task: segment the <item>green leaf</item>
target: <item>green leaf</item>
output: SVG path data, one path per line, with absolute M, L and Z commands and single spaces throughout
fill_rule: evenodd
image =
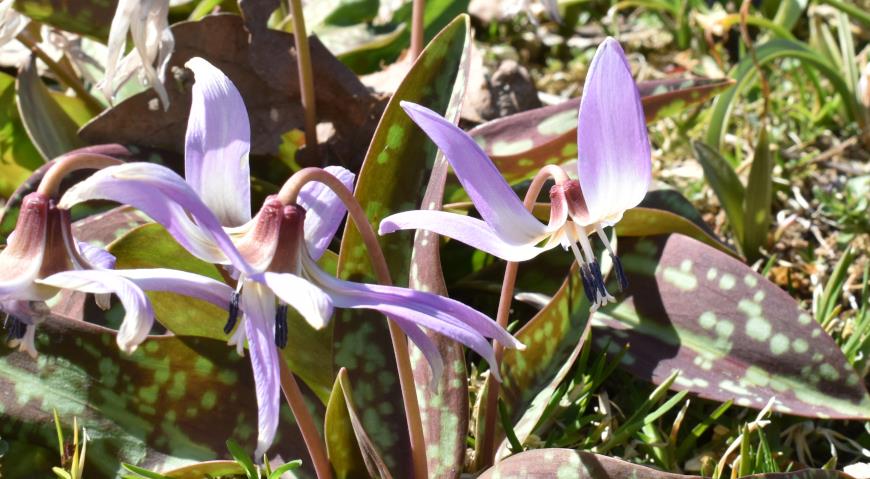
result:
M 259 479 L 259 473 L 257 468 L 254 464 L 253 461 L 246 451 L 233 440 L 227 440 L 226 443 L 227 449 L 235 460 L 239 464 L 244 468 L 245 472 L 249 479 Z
M 55 474 L 58 477 L 62 479 L 72 479 L 70 473 L 66 471 L 59 467 L 53 467 L 52 470 Z
M 768 242 L 768 233 L 772 219 L 771 213 L 773 192 L 772 178 L 774 162 L 773 155 L 769 145 L 766 125 L 761 128 L 746 188 L 743 209 L 744 213 L 743 244 L 741 249 L 750 263 L 760 258 L 760 249 L 766 246 Z
M 0 197 L 8 198 L 22 182 L 26 181 L 32 171 L 38 168 L 43 162 L 41 155 L 34 147 L 21 121 L 16 103 L 15 78 L 4 73 L 0 73 Z M 5 213 L 4 218 L 9 217 Z
M 216 460 L 214 461 L 207 461 L 193 464 L 169 471 L 163 473 L 166 478 L 171 479 L 196 479 L 245 474 L 245 470 L 240 464 L 235 461 L 223 460 Z
M 444 112 L 450 103 L 454 85 L 459 79 L 469 27 L 468 17 L 464 15 L 457 18 L 432 40 L 412 67 L 386 107 L 364 161 L 355 190 L 355 196 L 364 209 L 375 232 L 382 218 L 393 213 L 414 209 L 420 205 L 436 154 L 435 147 L 399 106 L 400 101 L 407 100 L 426 106 L 438 112 Z M 384 460 L 398 478 L 409 475 L 410 457 L 406 427 L 394 357 L 384 316 L 375 313 L 343 309 L 335 317 L 336 365 L 346 367 L 356 383 L 368 386 L 356 398 L 358 406 L 367 412 L 366 426 L 374 441 L 385 454 Z M 338 268 L 340 276 L 345 279 L 372 282 L 374 277 L 369 262 L 367 251 L 355 226 L 349 222 L 343 235 Z M 380 237 L 379 242 L 384 252 L 393 281 L 400 286 L 408 284 L 414 232 L 401 232 Z
M 731 75 L 736 81 L 734 87 L 723 93 L 715 102 L 705 143 L 715 149 L 720 148 L 722 138 L 727 130 L 728 122 L 737 96 L 743 92 L 757 74 L 756 66 L 761 67 L 775 60 L 782 58 L 792 58 L 800 60 L 802 64 L 813 68 L 826 77 L 834 89 L 843 99 L 849 119 L 856 119 L 860 117 L 860 108 L 855 97 L 839 73 L 825 57 L 812 50 L 805 43 L 784 39 L 774 39 L 757 47 L 754 56 L 747 55 L 736 67 Z
M 539 108 L 490 121 L 472 129 L 469 133 L 492 159 L 496 166 L 509 183 L 513 184 L 531 178 L 543 165 L 564 163 L 577 160 L 577 118 L 580 98 L 575 98 L 560 104 Z M 733 84 L 730 80 L 697 78 L 693 79 L 663 80 L 638 83 L 646 118 L 648 123 L 661 118 L 673 116 L 690 105 L 704 102 Z
M 731 227 L 737 241 L 740 245 L 744 236 L 744 213 L 743 204 L 745 193 L 744 187 L 736 173 L 729 163 L 712 147 L 700 142 L 693 142 L 693 147 L 696 157 L 703 169 L 706 180 L 715 193 L 728 218 Z
M 349 377 L 346 369 L 342 368 L 338 374 L 328 402 L 324 426 L 328 458 L 339 479 L 362 477 L 391 477 L 390 473 L 375 445 L 367 434 L 354 404 Z
M 131 472 L 138 474 L 140 476 L 150 479 L 168 479 L 167 476 L 162 475 L 162 474 L 129 464 L 125 463 L 121 463 L 123 467 Z
M 51 420 L 53 408 L 62 417 L 76 417 L 87 430 L 89 437 L 85 469 L 88 477 L 115 477 L 123 473 L 122 462 L 153 470 L 168 470 L 195 461 L 210 460 L 222 455 L 226 438 L 233 438 L 249 449 L 256 445 L 257 409 L 251 366 L 223 342 L 208 339 L 167 336 L 151 336 L 132 354 L 121 353 L 116 344 L 116 333 L 101 326 L 54 315 L 37 328 L 36 338 L 39 360 L 0 343 L 0 388 L 6 395 L 0 415 L 0 435 L 14 447 L 21 443 L 51 448 L 56 447 L 56 434 Z M 308 457 L 288 409 L 284 406 L 272 453 L 288 457 Z
M 302 460 L 295 460 L 278 467 L 269 475 L 269 479 L 280 479 L 282 475 L 286 472 L 299 468 L 302 464 Z
M 116 269 L 148 268 L 169 268 L 199 274 L 219 281 L 223 280 L 216 266 L 196 258 L 179 245 L 160 224 L 150 223 L 130 231 L 108 247 L 109 252 L 116 256 Z M 292 308 L 288 313 L 288 328 L 295 333 L 290 336 L 288 347 L 280 350 L 290 368 L 325 402 L 332 385 L 331 352 L 331 327 L 316 331 Z M 228 315 L 225 310 L 209 303 L 171 292 L 148 292 L 157 320 L 174 333 L 181 336 L 196 336 L 226 341 L 229 337 L 222 331 Z
M 630 350 L 623 356 L 622 365 L 638 377 L 660 383 L 676 369 L 683 372 L 674 382 L 674 390 L 687 390 L 714 401 L 734 400 L 737 405 L 761 409 L 772 396 L 777 399 L 772 410 L 800 416 L 845 419 L 864 419 L 870 417 L 870 400 L 860 378 L 851 367 L 835 342 L 790 296 L 740 261 L 688 237 L 673 235 L 624 240 L 620 245 L 620 254 L 629 284 L 625 299 L 616 305 L 603 308 L 593 316 L 595 345 L 620 350 L 630 343 Z
M 50 160 L 74 149 L 84 146 L 77 134 L 78 125 L 67 115 L 54 99 L 40 78 L 36 70 L 36 59 L 33 55 L 29 62 L 23 66 L 19 72 L 16 83 L 16 89 L 19 115 L 31 139 L 45 161 Z
M 324 18 L 323 23 L 336 26 L 347 26 L 370 21 L 376 17 L 379 9 L 379 0 L 337 0 L 329 3 L 334 3 L 334 8 L 329 15 Z
M 104 41 L 108 38 L 109 28 L 116 8 L 117 0 L 15 0 L 14 8 L 34 20 L 63 30 L 89 36 Z

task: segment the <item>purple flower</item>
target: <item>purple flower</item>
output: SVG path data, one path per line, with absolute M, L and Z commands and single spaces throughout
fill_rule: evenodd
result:
M 603 229 L 618 222 L 625 211 L 639 204 L 647 192 L 651 177 L 650 147 L 640 97 L 622 49 L 614 39 L 608 38 L 598 49 L 591 63 L 583 91 L 578 120 L 578 180 L 570 180 L 565 173 L 550 190 L 551 210 L 548 224 L 541 224 L 526 208 L 483 151 L 470 136 L 434 112 L 416 104 L 403 102 L 402 107 L 444 153 L 483 220 L 461 215 L 429 210 L 403 212 L 385 218 L 380 225 L 381 235 L 403 229 L 423 229 L 453 238 L 508 261 L 524 261 L 558 245 L 572 250 L 580 266 L 585 290 L 594 310 L 613 299 L 607 291 L 588 236 L 596 232 L 611 254 L 620 286 L 625 287 L 625 278 L 618 258 L 614 255 Z
M 35 357 L 35 326 L 49 317 L 50 312 L 46 302 L 63 289 L 68 289 L 95 294 L 98 306 L 108 308 L 109 294 L 116 294 L 125 309 L 125 316 L 117 335 L 117 343 L 123 351 L 130 353 L 144 340 L 153 325 L 154 316 L 150 303 L 142 290 L 171 291 L 182 287 L 193 296 L 221 305 L 232 291 L 225 284 L 189 273 L 163 269 L 139 270 L 112 270 L 115 258 L 106 251 L 73 238 L 68 211 L 57 206 L 54 199 L 41 192 L 34 192 L 24 198 L 16 226 L 0 256 L 0 310 L 6 314 L 7 337 L 13 345 Z
M 288 344 L 287 307 L 292 307 L 315 328 L 322 328 L 330 319 L 334 307 L 378 310 L 397 323 L 423 352 L 437 377 L 443 367 L 436 347 L 422 331 L 421 326 L 464 343 L 494 365 L 493 349 L 486 338 L 494 338 L 509 347 L 523 346 L 485 315 L 451 299 L 398 287 L 354 283 L 331 277 L 316 264 L 333 238 L 346 211 L 338 197 L 324 185 L 310 182 L 301 189 L 297 204 L 284 204 L 275 196 L 267 198 L 258 214 L 251 219 L 248 161 L 249 129 L 245 107 L 236 88 L 222 72 L 201 58 L 193 58 L 186 65 L 196 75 L 186 141 L 185 179 L 160 165 L 133 163 L 103 169 L 69 190 L 61 201 L 65 208 L 86 200 L 105 199 L 135 206 L 166 227 L 173 237 L 196 257 L 223 266 L 238 286 L 225 305 L 229 312 L 225 330 L 240 352 L 247 339 L 255 381 L 259 410 L 258 456 L 271 445 L 277 427 L 280 385 L 278 349 Z M 347 187 L 352 187 L 353 175 L 342 167 L 325 168 Z

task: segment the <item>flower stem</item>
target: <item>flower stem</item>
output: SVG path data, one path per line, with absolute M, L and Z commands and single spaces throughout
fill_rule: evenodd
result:
M 334 191 L 348 210 L 348 214 L 360 233 L 379 283 L 383 285 L 392 285 L 389 270 L 382 249 L 364 211 L 351 192 L 334 176 L 319 168 L 304 168 L 292 176 L 279 191 L 278 197 L 285 204 L 296 203 L 297 196 L 303 185 L 311 181 L 321 182 Z M 428 475 L 424 436 L 406 336 L 394 321 L 388 321 L 389 328 L 396 361 L 410 438 L 414 479 L 426 479 Z
M 412 13 L 411 38 L 410 44 L 409 57 L 412 59 L 416 59 L 421 53 L 424 47 L 424 20 L 425 0 L 413 0 Z
M 485 410 L 483 437 L 478 438 L 481 442 L 476 460 L 476 469 L 481 470 L 492 465 L 494 461 L 495 449 L 495 433 L 500 383 L 490 374 L 487 379 L 486 385 Z M 503 329 L 507 326 L 518 270 L 519 262 L 507 262 L 497 311 L 496 321 Z M 559 184 L 569 180 L 568 174 L 561 167 L 554 165 L 546 165 L 537 173 L 529 187 L 524 198 L 524 205 L 528 210 L 532 210 L 538 196 L 546 181 L 552 178 Z M 504 347 L 494 340 L 494 352 L 497 363 L 491 367 L 499 367 L 503 355 Z
M 102 111 L 104 107 L 95 97 L 88 92 L 79 80 L 66 69 L 56 62 L 38 46 L 38 44 L 25 32 L 21 32 L 15 38 L 27 48 L 48 66 L 57 77 L 60 82 L 72 89 L 83 102 L 90 113 L 96 115 Z
M 53 161 L 55 162 L 46 173 L 39 185 L 37 191 L 53 198 L 57 196 L 59 192 L 60 183 L 68 174 L 78 170 L 87 169 L 99 169 L 122 164 L 121 160 L 105 155 L 93 153 L 73 153 L 58 157 Z
M 297 66 L 299 77 L 299 82 L 302 104 L 304 112 L 304 123 L 305 143 L 310 155 L 316 159 L 318 139 L 316 130 L 317 122 L 313 78 L 309 45 L 305 25 L 301 0 L 290 0 L 290 4 L 293 24 L 293 30 L 295 42 Z
M 289 405 L 299 427 L 313 464 L 318 479 L 332 479 L 332 470 L 327 455 L 324 449 L 324 444 L 317 431 L 316 426 L 305 403 L 300 389 L 293 375 L 282 358 L 279 362 L 280 367 L 281 387 L 286 400 Z

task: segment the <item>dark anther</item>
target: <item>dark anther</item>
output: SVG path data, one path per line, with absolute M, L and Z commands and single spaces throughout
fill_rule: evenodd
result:
M 228 311 L 228 318 L 223 330 L 225 334 L 230 334 L 235 326 L 237 322 L 239 314 L 239 293 L 233 293 L 229 304 Z
M 626 276 L 620 259 L 616 255 L 611 255 L 612 260 L 617 278 L 620 291 L 627 289 L 628 285 L 628 281 Z
M 593 276 L 589 270 L 587 265 L 584 264 L 580 266 L 580 274 L 585 294 L 590 303 L 594 303 L 596 299 L 595 296 L 595 290 L 593 285 L 591 281 Z
M 7 341 L 16 340 L 23 338 L 26 332 L 26 324 L 19 319 L 13 316 L 9 315 L 6 319 L 4 326 L 7 330 Z
M 595 287 L 600 293 L 602 297 L 607 297 L 607 292 L 601 271 L 600 266 L 597 261 L 593 261 L 590 265 L 590 269 L 592 273 L 593 283 Z
M 287 345 L 288 339 L 288 327 L 287 323 L 288 305 L 284 304 L 279 304 L 276 311 L 275 324 L 275 343 L 277 347 L 282 349 Z

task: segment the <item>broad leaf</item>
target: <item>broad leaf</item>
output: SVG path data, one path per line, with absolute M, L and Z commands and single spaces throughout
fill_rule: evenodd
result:
M 117 257 L 116 268 L 121 269 L 144 268 L 170 268 L 195 273 L 223 281 L 217 266 L 202 261 L 193 256 L 177 243 L 161 225 L 151 223 L 134 229 L 110 245 L 108 250 Z M 281 351 L 290 368 L 324 401 L 328 397 L 333 378 L 331 365 L 331 329 L 315 330 L 291 307 L 288 316 L 288 326 L 293 333 L 290 337 L 288 346 Z M 148 292 L 158 321 L 175 334 L 182 336 L 197 336 L 225 341 L 229 338 L 222 330 L 228 316 L 226 310 L 206 302 L 169 292 Z
M 697 159 L 703 168 L 706 180 L 715 193 L 728 218 L 730 225 L 738 243 L 742 244 L 744 229 L 744 202 L 745 190 L 739 178 L 731 165 L 713 148 L 701 142 L 693 142 L 693 147 Z
M 15 78 L 4 73 L 0 73 L 0 125 L 4 125 L 0 129 L 0 197 L 8 198 L 19 185 L 26 180 L 32 171 L 38 168 L 43 162 L 41 155 L 34 147 L 20 119 L 16 103 Z
M 808 314 L 786 293 L 739 261 L 700 242 L 678 234 L 628 240 L 621 245 L 621 257 L 629 282 L 626 299 L 614 307 L 608 307 L 594 315 L 596 345 L 601 346 L 609 342 L 614 350 L 630 343 L 630 350 L 623 356 L 623 366 L 639 377 L 659 383 L 678 369 L 682 372 L 674 383 L 674 389 L 692 391 L 705 398 L 720 401 L 731 400 L 744 407 L 762 408 L 772 396 L 776 398 L 775 411 L 802 416 L 845 419 L 867 419 L 870 415 L 870 400 L 860 378 L 851 367 L 836 344 Z
M 503 460 L 481 474 L 478 479 L 517 479 L 529 477 L 569 477 L 577 479 L 693 479 L 697 477 L 664 472 L 611 457 L 568 449 L 540 449 L 520 453 Z
M 4 399 L 0 413 L 0 434 L 11 444 L 22 442 L 56 449 L 57 440 L 51 412 L 55 408 L 64 422 L 77 416 L 80 424 L 87 428 L 89 437 L 86 469 L 89 477 L 115 477 L 122 472 L 120 462 L 126 462 L 153 470 L 164 471 L 197 461 L 226 457 L 224 441 L 231 437 L 252 451 L 255 445 L 257 428 L 257 408 L 252 375 L 247 361 L 222 342 L 202 338 L 150 337 L 130 356 L 117 349 L 114 331 L 85 322 L 54 316 L 38 327 L 36 345 L 40 352 L 38 360 L 0 344 L 0 386 Z M 269 453 L 289 457 L 308 457 L 288 409 L 284 408 L 277 438 Z
M 442 375 L 432 388 L 431 368 L 421 353 L 413 344 L 409 344 L 426 445 L 429 474 L 434 477 L 458 477 L 462 471 L 465 457 L 469 410 L 467 378 L 468 372 L 465 360 L 465 351 L 461 344 L 433 333 L 425 332 L 437 347 L 445 365 Z M 420 230 L 415 233 L 409 286 L 415 289 L 448 296 L 442 269 L 440 252 L 441 238 L 428 231 Z M 463 55 L 444 117 L 457 124 L 465 94 L 470 67 L 472 38 L 470 25 L 466 25 L 466 36 Z M 440 150 L 436 157 L 421 204 L 424 209 L 441 209 L 449 164 Z
M 109 29 L 117 4 L 117 0 L 15 0 L 14 8 L 32 19 L 63 30 L 89 36 L 104 41 L 108 38 Z
M 536 109 L 491 121 L 475 128 L 469 132 L 488 154 L 510 184 L 529 178 L 545 164 L 563 164 L 577 159 L 577 120 L 580 98 L 575 98 L 560 104 Z M 731 80 L 697 79 L 678 79 L 644 82 L 638 85 L 640 90 L 647 122 L 671 115 L 691 104 L 703 102 L 731 85 Z
M 355 190 L 355 197 L 363 206 L 374 231 L 383 217 L 393 213 L 418 208 L 435 159 L 435 148 L 398 105 L 401 100 L 413 101 L 443 113 L 446 109 L 458 77 L 467 39 L 468 17 L 460 16 L 435 37 L 417 60 L 387 106 L 368 151 Z M 384 453 L 387 465 L 397 477 L 409 476 L 408 440 L 394 357 L 385 320 L 382 315 L 358 311 L 344 310 L 336 316 L 336 364 L 347 368 L 354 382 L 368 386 L 355 396 L 361 410 L 365 410 L 364 425 L 374 441 Z M 343 278 L 374 282 L 367 251 L 356 228 L 349 222 L 343 235 L 338 270 Z M 405 285 L 409 276 L 413 235 L 411 231 L 379 237 L 379 242 L 385 254 L 392 278 L 397 284 Z
M 771 213 L 773 190 L 772 178 L 774 163 L 773 155 L 768 140 L 767 126 L 763 125 L 760 131 L 747 184 L 743 208 L 744 214 L 744 233 L 742 250 L 750 264 L 761 257 L 760 249 L 767 245 L 768 234 L 772 219 Z
M 324 429 L 328 457 L 338 479 L 361 477 L 379 477 L 385 479 L 391 476 L 376 447 L 364 429 L 353 399 L 350 381 L 346 369 L 342 368 L 338 374 L 327 405 Z
M 16 89 L 19 114 L 24 125 L 34 145 L 43 157 L 47 161 L 84 145 L 77 135 L 78 126 L 57 103 L 38 75 L 36 68 L 36 57 L 32 56 L 30 62 L 22 66 L 16 81 Z

